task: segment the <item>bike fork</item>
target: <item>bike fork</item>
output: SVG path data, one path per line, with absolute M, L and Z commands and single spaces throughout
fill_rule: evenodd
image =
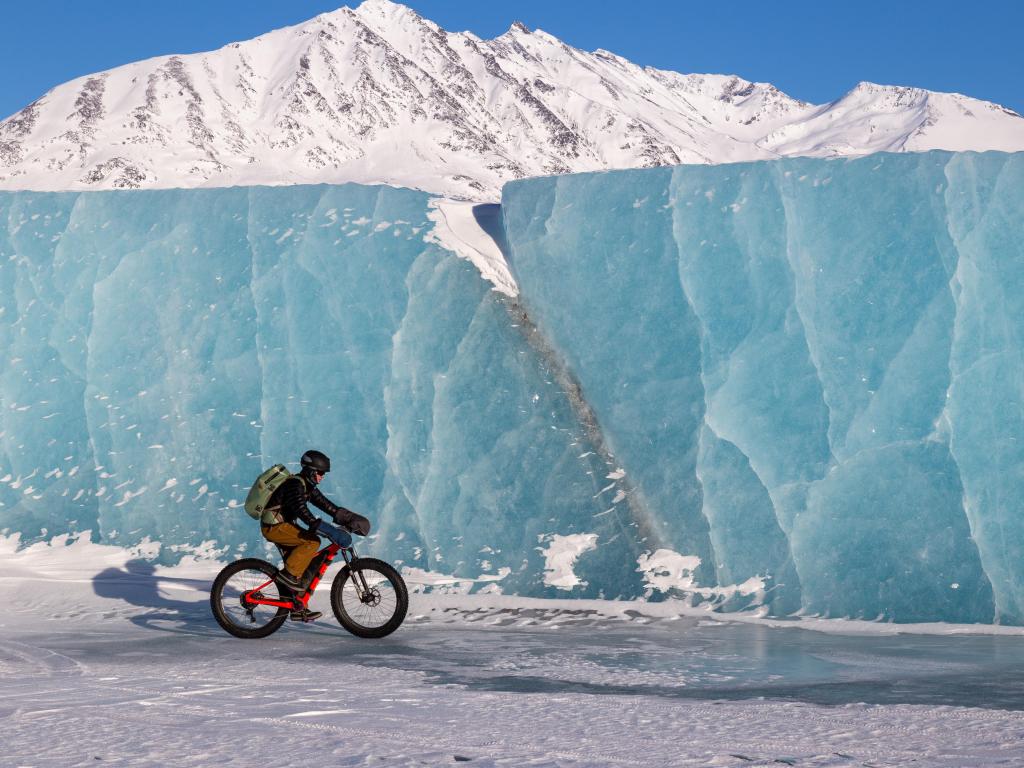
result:
M 357 587 L 358 595 L 361 601 L 369 594 L 370 590 L 363 573 L 360 569 L 353 571 L 353 580 Z M 349 547 L 341 550 L 344 559 L 350 570 L 353 562 L 356 558 L 354 548 Z

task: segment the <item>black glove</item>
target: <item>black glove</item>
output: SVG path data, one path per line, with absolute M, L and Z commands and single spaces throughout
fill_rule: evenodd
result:
M 346 509 L 342 508 L 333 516 L 336 523 L 352 532 L 365 537 L 370 531 L 370 521 L 365 517 Z
M 350 529 L 355 533 L 361 536 L 365 536 L 369 534 L 371 527 L 370 521 L 364 516 L 353 513 L 353 517 L 349 524 Z
M 316 533 L 319 528 L 321 521 L 318 517 L 313 522 L 308 524 L 308 532 L 312 534 L 316 535 Z

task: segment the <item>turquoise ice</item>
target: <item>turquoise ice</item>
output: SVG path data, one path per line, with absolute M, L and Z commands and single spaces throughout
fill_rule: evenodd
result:
M 0 378 L 0 529 L 22 533 L 24 540 L 87 529 L 103 540 L 132 547 L 147 538 L 163 544 L 162 557 L 173 559 L 207 542 L 233 553 L 264 547 L 257 528 L 238 506 L 256 473 L 275 461 L 294 462 L 311 445 L 329 452 L 335 465 L 324 490 L 335 500 L 372 517 L 377 535 L 367 547 L 405 565 L 461 577 L 498 577 L 505 590 L 546 594 L 542 538 L 596 530 L 604 546 L 581 565 L 582 594 L 630 595 L 641 589 L 635 563 L 633 523 L 608 509 L 599 493 L 609 470 L 576 423 L 571 404 L 528 343 L 508 303 L 480 278 L 471 264 L 428 242 L 427 195 L 402 189 L 350 186 L 66 194 L 0 194 L 0 341 L 4 350 Z
M 577 376 L 615 455 L 629 475 L 665 542 L 706 558 L 703 577 L 721 583 L 768 575 L 777 609 L 903 621 L 1023 621 L 1024 467 L 1021 402 L 1024 277 L 1024 155 L 931 153 L 829 161 L 811 160 L 619 172 L 516 182 L 505 187 L 503 207 L 512 261 L 526 307 Z
M 161 541 L 161 558 L 174 559 L 210 542 L 228 555 L 263 550 L 263 542 L 239 505 L 258 470 L 317 446 L 333 457 L 326 493 L 374 520 L 374 535 L 364 549 L 420 570 L 518 594 L 605 597 L 659 596 L 658 584 L 729 609 L 764 604 L 772 613 L 1024 624 L 1024 457 L 1021 446 L 1024 349 L 1024 155 L 932 153 L 835 160 L 795 159 L 725 166 L 688 166 L 523 180 L 506 186 L 502 206 L 508 260 L 522 291 L 516 300 L 494 293 L 473 266 L 431 241 L 426 193 L 356 185 L 133 192 L 0 194 L 0 526 L 30 541 L 76 530 L 125 546 Z

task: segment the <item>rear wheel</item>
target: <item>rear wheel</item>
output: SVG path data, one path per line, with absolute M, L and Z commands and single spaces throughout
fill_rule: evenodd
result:
M 278 570 L 272 565 L 264 561 L 250 558 L 231 563 L 220 572 L 213 583 L 210 600 L 213 614 L 219 625 L 229 633 L 240 638 L 250 639 L 266 637 L 279 629 L 289 614 L 289 609 L 251 603 L 250 598 L 280 601 L 290 601 L 292 595 L 282 596 L 282 590 L 274 580 Z
M 341 625 L 354 635 L 365 638 L 381 638 L 391 633 L 400 626 L 406 615 L 408 607 L 408 593 L 404 581 L 397 571 L 389 564 L 375 558 L 357 558 L 337 574 L 333 582 L 331 593 L 331 604 L 336 617 Z

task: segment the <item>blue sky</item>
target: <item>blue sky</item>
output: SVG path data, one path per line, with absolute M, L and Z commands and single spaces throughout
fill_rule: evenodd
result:
M 407 4 L 451 31 L 470 30 L 485 38 L 499 35 L 516 19 L 545 30 L 586 51 L 603 47 L 639 63 L 678 71 L 727 73 L 773 83 L 794 97 L 814 102 L 832 101 L 861 80 L 958 92 L 998 102 L 1024 114 L 1024 1 L 992 0 L 915 2 L 864 0 L 855 3 L 800 0 L 704 2 L 637 0 L 519 0 L 501 3 L 457 0 L 411 0 Z M 151 56 L 208 50 L 306 19 L 346 3 L 341 0 L 119 0 L 14 0 L 4 3 L 0 33 L 0 118 L 9 116 L 53 86 L 73 78 Z

